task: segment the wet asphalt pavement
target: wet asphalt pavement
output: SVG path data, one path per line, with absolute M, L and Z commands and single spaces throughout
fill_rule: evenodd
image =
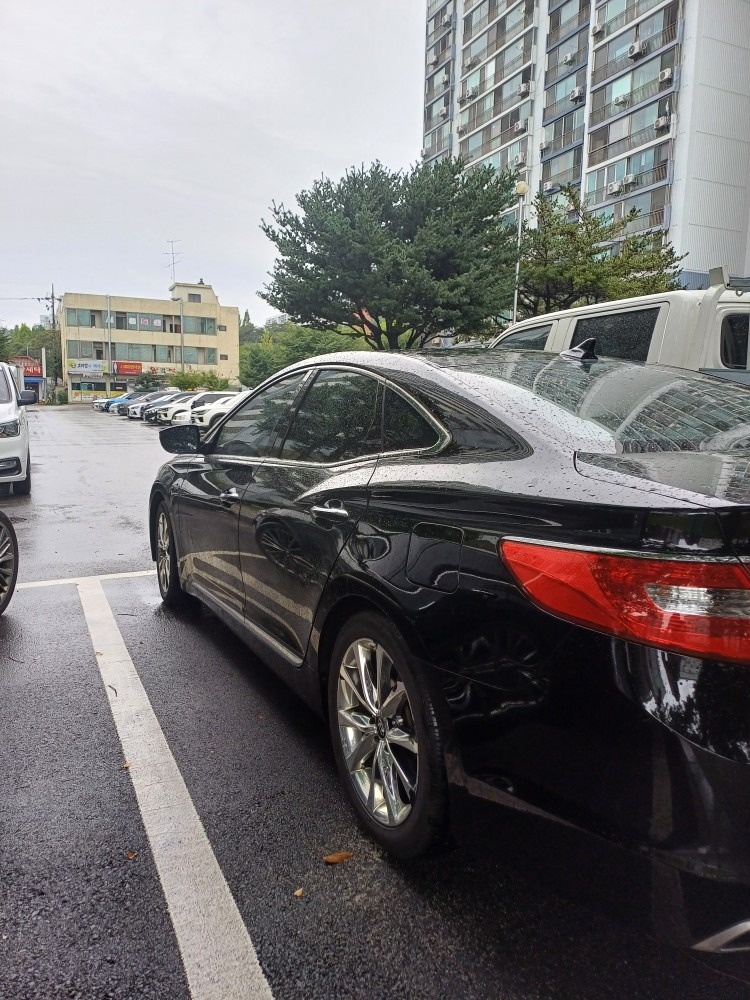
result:
M 521 862 L 481 840 L 407 867 L 390 861 L 358 829 L 339 789 L 325 728 L 208 612 L 184 619 L 162 609 L 154 576 L 103 580 L 106 598 L 253 944 L 274 998 L 501 998 L 507 1000 L 666 998 L 728 1000 L 750 997 L 748 963 L 682 953 L 611 917 L 606 906 L 572 897 L 535 876 L 533 842 Z M 0 1000 L 190 997 L 185 969 L 75 585 L 66 584 L 18 590 L 0 626 Z M 154 428 L 74 407 L 31 410 L 33 496 L 0 499 L 16 526 L 22 553 L 19 580 L 26 583 L 150 570 L 145 511 L 150 484 L 164 456 Z M 333 851 L 352 851 L 351 861 L 327 867 L 321 857 Z M 585 864 L 574 875 L 586 882 Z

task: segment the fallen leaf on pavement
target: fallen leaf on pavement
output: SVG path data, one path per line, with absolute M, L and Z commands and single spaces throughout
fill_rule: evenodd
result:
M 98 656 L 104 655 L 99 651 L 95 651 L 95 655 Z
M 129 764 L 131 763 L 126 761 L 121 767 L 121 769 L 129 769 L 131 765 Z
M 137 853 L 132 851 L 126 851 L 125 854 L 128 860 L 132 861 L 132 860 L 136 859 L 137 855 Z
M 353 857 L 353 852 L 349 851 L 344 851 L 340 852 L 337 852 L 324 856 L 323 860 L 326 864 L 333 865 L 347 861 Z
M 293 895 L 297 898 L 301 898 L 304 896 L 304 892 L 303 888 L 298 888 L 298 889 L 294 891 Z

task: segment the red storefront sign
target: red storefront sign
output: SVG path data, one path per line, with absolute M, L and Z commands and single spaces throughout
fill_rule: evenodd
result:
M 128 376 L 133 375 L 141 375 L 143 368 L 142 363 L 138 362 L 114 361 L 115 374 Z
M 22 366 L 24 371 L 24 376 L 41 378 L 43 374 L 41 362 L 28 356 L 17 356 L 10 359 L 10 363 Z

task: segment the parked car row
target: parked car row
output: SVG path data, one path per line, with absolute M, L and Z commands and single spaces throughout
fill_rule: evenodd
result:
M 92 405 L 93 409 L 133 419 L 139 419 L 160 425 L 200 423 L 192 418 L 200 413 L 202 426 L 213 426 L 213 407 L 219 408 L 216 419 L 227 411 L 240 394 L 230 391 L 211 391 L 205 390 L 183 391 L 173 386 L 152 391 L 134 391 L 107 400 L 96 400 Z

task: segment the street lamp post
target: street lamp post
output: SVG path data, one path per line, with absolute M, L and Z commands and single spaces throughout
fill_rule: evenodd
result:
M 516 323 L 517 316 L 518 296 L 520 269 L 520 253 L 522 236 L 524 209 L 524 200 L 529 191 L 529 186 L 524 180 L 520 180 L 516 183 L 515 190 L 518 200 L 517 257 L 515 269 L 515 275 L 514 294 L 512 316 L 512 324 Z

